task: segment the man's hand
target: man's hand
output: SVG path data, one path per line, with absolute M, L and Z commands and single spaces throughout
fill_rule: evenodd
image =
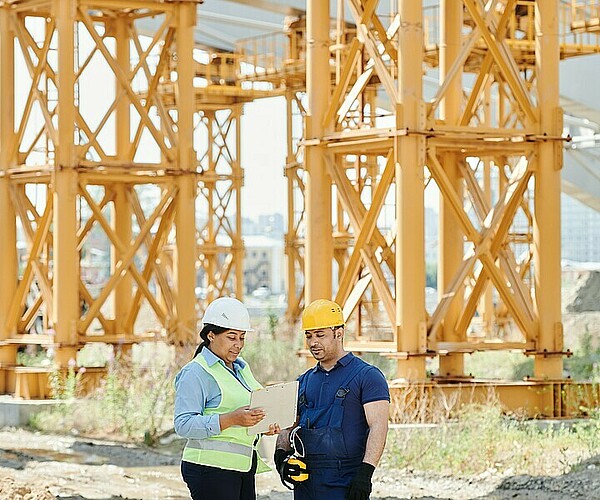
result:
M 276 449 L 274 457 L 274 461 L 281 480 L 283 485 L 292 490 L 297 483 L 307 480 L 308 478 L 308 472 L 305 463 L 300 459 L 293 456 L 293 452 L 280 449 Z
M 278 434 L 281 432 L 280 426 L 277 424 L 270 424 L 269 427 L 269 431 L 264 433 L 263 434 L 267 436 L 270 436 Z
M 356 474 L 351 483 L 346 498 L 349 500 L 368 500 L 370 494 L 372 490 L 372 477 L 375 467 L 369 463 L 363 462 L 359 467 Z

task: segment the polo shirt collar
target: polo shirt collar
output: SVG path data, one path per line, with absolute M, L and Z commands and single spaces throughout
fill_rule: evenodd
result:
M 332 369 L 336 368 L 339 365 L 344 367 L 348 365 L 352 360 L 355 356 L 350 352 L 349 352 L 336 362 L 336 363 Z M 320 362 L 313 368 L 313 372 L 315 372 L 319 370 L 326 371 L 321 367 L 321 363 Z
M 219 362 L 227 367 L 222 359 L 213 353 L 210 349 L 205 346 L 202 350 L 201 353 L 204 358 L 209 366 L 213 366 L 214 364 Z M 239 370 L 243 369 L 246 365 L 245 361 L 239 357 L 233 362 L 235 370 Z

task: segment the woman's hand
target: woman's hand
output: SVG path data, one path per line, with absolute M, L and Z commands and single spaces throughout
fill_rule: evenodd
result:
M 221 430 L 234 426 L 250 427 L 260 422 L 264 418 L 266 414 L 263 409 L 259 408 L 251 409 L 247 406 L 245 406 L 228 413 L 219 416 Z
M 262 434 L 269 436 L 273 435 L 278 434 L 281 432 L 280 426 L 277 424 L 270 424 L 269 427 L 269 431 Z

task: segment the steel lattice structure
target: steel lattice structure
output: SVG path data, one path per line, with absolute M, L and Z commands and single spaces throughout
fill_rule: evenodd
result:
M 427 357 L 439 356 L 438 381 L 465 381 L 464 353 L 494 349 L 518 349 L 535 357 L 534 379 L 553 387 L 532 404 L 550 415 L 568 412 L 561 406 L 563 345 L 560 300 L 560 173 L 564 140 L 558 90 L 559 59 L 600 52 L 597 31 L 598 3 L 561 2 L 557 0 L 441 0 L 438 5 L 418 0 L 366 0 L 308 1 L 306 12 L 272 0 L 259 5 L 296 16 L 282 32 L 238 41 L 235 53 L 213 52 L 201 62 L 195 55 L 194 27 L 203 10 L 200 1 L 12 0 L 0 6 L 0 106 L 0 232 L 5 250 L 0 261 L 0 275 L 8 277 L 0 291 L 0 358 L 4 375 L 0 392 L 19 392 L 19 371 L 14 365 L 19 344 L 54 345 L 57 362 L 64 368 L 86 342 L 100 341 L 127 346 L 143 338 L 135 323 L 149 311 L 160 327 L 152 336 L 181 346 L 190 343 L 203 302 L 195 299 L 195 287 L 200 281 L 208 299 L 225 294 L 242 295 L 241 187 L 240 120 L 244 103 L 264 96 L 285 95 L 288 103 L 288 232 L 287 237 L 289 318 L 296 318 L 304 302 L 331 296 L 341 303 L 355 335 L 346 341 L 350 350 L 380 352 L 396 359 L 399 380 L 425 382 Z M 424 192 L 434 184 L 440 192 L 439 301 L 431 315 L 425 305 Z M 86 243 L 100 234 L 109 249 L 110 273 L 95 290 L 81 262 L 90 258 Z M 104 96 L 89 94 L 90 82 L 98 63 L 105 69 Z M 28 71 L 26 100 L 18 102 L 17 68 Z M 432 98 L 424 96 L 424 74 L 437 74 Z M 22 231 L 28 244 L 20 267 L 16 231 Z M 22 394 L 45 395 L 42 376 Z M 153 186 L 154 201 L 141 200 L 141 185 Z M 90 100 L 103 109 L 98 117 L 90 113 Z M 516 327 L 510 336 L 502 334 L 507 324 Z M 30 333 L 40 320 L 42 335 Z

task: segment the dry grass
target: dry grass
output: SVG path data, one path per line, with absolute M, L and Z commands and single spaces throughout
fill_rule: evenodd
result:
M 387 467 L 433 472 L 458 476 L 471 476 L 489 472 L 502 475 L 520 474 L 541 475 L 555 475 L 567 472 L 573 467 L 597 453 L 600 442 L 600 414 L 569 427 L 564 426 L 540 428 L 535 422 L 506 417 L 497 405 L 473 405 L 464 406 L 453 419 L 445 419 L 445 413 L 439 416 L 440 423 L 435 426 L 417 426 L 397 428 L 390 431 L 383 462 Z

